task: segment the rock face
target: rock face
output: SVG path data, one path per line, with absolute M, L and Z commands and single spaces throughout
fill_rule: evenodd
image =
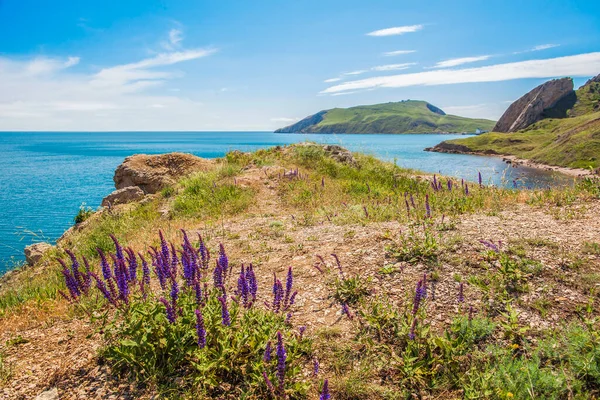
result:
M 26 259 L 27 264 L 31 266 L 35 265 L 42 257 L 45 253 L 53 247 L 50 243 L 41 242 L 40 243 L 36 243 L 25 247 L 24 252 Z
M 576 100 L 575 93 L 573 89 L 573 82 L 571 78 L 563 78 L 549 81 L 535 88 L 513 103 L 502 116 L 493 129 L 496 132 L 514 132 L 523 129 L 532 124 L 546 117 L 559 117 L 566 116 L 566 111 L 572 107 Z
M 429 147 L 424 149 L 424 151 L 457 154 L 469 153 L 473 150 L 464 145 L 445 142 L 440 143 L 433 147 Z
M 165 187 L 173 184 L 181 178 L 194 172 L 205 170 L 214 163 L 213 161 L 200 158 L 190 154 L 178 153 L 168 153 L 159 155 L 150 155 L 140 154 L 127 157 L 122 164 L 117 167 L 113 180 L 117 189 L 122 189 L 134 186 L 138 187 L 145 193 L 155 193 Z
M 136 186 L 131 186 L 116 190 L 103 199 L 101 205 L 104 207 L 110 206 L 110 205 L 125 204 L 130 202 L 139 200 L 145 196 L 144 191 L 140 187 Z
M 323 110 L 313 115 L 307 117 L 294 124 L 275 130 L 275 133 L 291 133 L 304 132 L 308 128 L 319 123 L 323 120 L 323 116 L 327 113 L 327 110 Z

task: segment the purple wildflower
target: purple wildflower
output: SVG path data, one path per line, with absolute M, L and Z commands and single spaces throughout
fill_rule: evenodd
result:
M 227 304 L 227 298 L 225 295 L 218 297 L 218 299 L 221 304 L 221 308 L 222 324 L 225 326 L 230 326 L 231 324 L 230 316 Z
M 271 361 L 272 357 L 272 348 L 271 341 L 268 341 L 266 345 L 263 357 L 263 361 L 268 363 L 269 362 Z
M 319 372 L 320 366 L 320 364 L 317 358 L 315 357 L 313 360 L 313 376 L 317 376 Z
M 351 312 L 347 303 L 345 302 L 343 303 L 342 304 L 342 314 L 348 315 L 347 316 L 351 321 L 353 318 L 353 316 Z
M 431 211 L 429 201 L 429 196 L 430 195 L 426 194 L 425 204 L 426 212 L 426 217 L 429 218 L 431 217 Z
M 220 244 L 219 245 L 219 255 L 218 262 L 220 266 L 221 264 L 222 271 L 224 276 L 227 276 L 228 272 L 229 265 L 228 258 L 226 254 L 225 249 L 222 243 Z
M 193 288 L 194 288 L 196 302 L 198 306 L 199 306 L 204 304 L 204 300 L 202 290 L 200 284 L 201 283 L 197 280 L 195 280 L 193 284 Z
M 465 183 L 465 195 L 469 195 L 469 192 L 468 185 L 469 184 Z
M 172 282 L 170 294 L 172 304 L 175 309 L 177 308 L 177 302 L 179 295 L 179 286 L 176 279 L 172 279 Z
M 286 360 L 287 356 L 285 348 L 283 342 L 282 334 L 278 330 L 277 335 L 277 352 L 276 350 L 277 358 L 277 376 L 279 384 L 278 390 L 281 396 L 284 394 L 285 373 L 286 365 Z
M 415 201 L 414 203 L 414 198 L 412 194 L 410 194 L 410 200 L 412 207 L 412 208 L 416 208 Z
M 246 274 L 246 280 L 248 284 L 249 293 L 250 293 L 253 302 L 256 301 L 257 289 L 257 282 L 255 274 L 253 269 L 253 265 L 251 264 L 247 267 Z
M 65 250 L 71 260 L 71 269 L 72 275 L 79 289 L 82 289 L 83 283 L 83 279 L 80 273 L 79 267 L 80 267 L 79 263 L 75 255 L 69 250 Z
M 483 187 L 482 175 L 481 172 L 478 171 L 478 182 L 480 187 Z
M 322 391 L 320 395 L 319 400 L 330 400 L 331 396 L 330 395 L 328 387 L 328 381 L 326 378 L 325 381 L 324 380 Z
M 286 284 L 284 302 L 285 308 L 288 308 L 290 296 L 292 292 L 293 282 L 293 276 L 292 267 L 289 267 L 288 272 L 286 279 Z
M 448 179 L 447 183 L 447 187 L 449 191 L 452 191 L 453 185 L 453 183 L 451 179 Z
M 198 347 L 202 349 L 206 346 L 206 331 L 205 329 L 203 316 L 200 310 L 196 309 L 195 311 L 196 317 L 196 328 L 197 334 L 198 340 L 197 338 Z
M 433 178 L 432 186 L 435 191 L 437 191 L 438 187 L 436 176 L 434 173 Z
M 468 319 L 469 323 L 472 321 L 474 313 L 474 309 L 472 305 L 470 306 L 469 307 Z
M 213 281 L 214 287 L 219 287 L 223 286 L 223 270 L 219 262 L 217 260 L 216 266 L 213 272 Z
M 106 300 L 110 303 L 115 306 L 117 306 L 117 304 L 114 298 L 110 292 L 107 288 L 105 284 L 96 274 L 93 273 L 89 274 L 93 277 L 96 283 L 96 286 L 101 293 L 102 293 Z
M 171 324 L 175 323 L 176 319 L 176 314 L 174 309 L 171 303 L 170 303 L 163 297 L 162 296 L 159 300 L 165 307 L 166 311 L 166 315 L 167 319 Z
M 81 257 L 83 258 L 85 269 L 85 273 L 83 276 L 83 291 L 87 294 L 89 289 L 91 286 L 91 269 L 88 261 L 86 257 L 85 256 Z
M 137 279 L 137 266 L 138 268 L 137 259 L 135 253 L 131 248 L 126 248 L 125 251 L 128 255 L 127 260 L 129 266 L 128 275 L 130 281 L 136 281 Z
M 499 252 L 500 250 L 501 242 L 498 242 L 498 244 L 496 244 L 492 241 L 483 240 L 479 240 L 479 242 L 489 249 L 495 252 Z
M 274 389 L 273 385 L 269 379 L 267 374 L 266 371 L 263 371 L 263 377 L 265 381 L 267 388 L 271 394 L 274 394 L 275 389 Z
M 338 257 L 335 253 L 332 253 L 331 255 L 334 259 L 336 262 L 336 264 L 341 275 L 343 275 L 343 271 L 341 263 Z
M 301 341 L 303 338 L 303 336 L 306 329 L 306 326 L 299 326 L 298 329 Z
M 276 313 L 278 313 L 281 307 L 281 304 L 283 296 L 283 288 L 281 282 L 277 279 L 275 273 L 274 276 L 273 291 L 272 289 L 273 295 L 272 310 Z
M 460 282 L 459 287 L 458 301 L 459 303 L 463 303 L 464 301 L 464 283 L 462 282 Z
M 97 248 L 97 251 L 100 257 L 100 260 L 102 272 L 103 276 L 106 281 L 110 280 L 112 278 L 112 274 L 111 270 L 104 253 L 100 248 Z
M 209 265 L 210 255 L 201 235 L 198 232 L 199 243 L 199 247 L 198 252 L 200 256 L 200 260 L 202 268 L 204 269 L 208 269 Z
M 408 335 L 410 340 L 415 340 L 416 336 L 415 331 L 418 319 L 415 317 L 412 322 L 410 330 Z
M 415 292 L 415 297 L 414 297 L 412 314 L 413 316 L 417 314 L 422 298 L 421 299 L 422 289 L 422 280 L 420 280 L 417 284 Z
M 146 295 L 146 288 L 149 287 L 150 283 L 150 270 L 148 265 L 145 259 L 142 254 L 139 254 L 139 256 L 142 261 L 142 279 L 140 284 L 141 286 L 141 290 L 144 297 L 145 299 Z

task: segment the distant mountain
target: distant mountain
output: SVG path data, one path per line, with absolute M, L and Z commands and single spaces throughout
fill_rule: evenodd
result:
M 391 134 L 412 133 L 455 133 L 483 131 L 491 130 L 495 122 L 490 120 L 466 118 L 447 114 L 439 108 L 424 101 L 405 100 L 405 101 L 345 108 L 337 108 L 321 111 L 289 126 L 276 130 L 275 133 L 347 133 L 351 134 L 368 133 L 387 133 Z

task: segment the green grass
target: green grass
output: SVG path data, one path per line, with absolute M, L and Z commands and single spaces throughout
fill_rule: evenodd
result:
M 447 141 L 447 143 L 464 145 L 473 152 L 486 153 L 494 153 L 504 155 L 513 155 L 519 158 L 528 159 L 550 165 L 577 168 L 600 168 L 600 111 L 571 118 L 542 120 L 521 131 L 513 133 L 489 133 L 467 138 Z
M 353 107 L 345 109 L 339 108 L 332 109 L 327 111 L 320 122 L 302 130 L 303 132 L 326 133 L 424 133 L 447 132 L 474 132 L 478 129 L 489 130 L 493 128 L 494 121 L 468 118 L 451 115 L 445 115 L 432 111 L 437 109 L 424 101 L 406 101 Z
M 12 371 L 5 359 L 4 353 L 0 351 L 0 384 L 2 384 L 8 382 L 12 374 Z

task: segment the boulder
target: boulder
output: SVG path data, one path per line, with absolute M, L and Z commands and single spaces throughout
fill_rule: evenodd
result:
M 133 186 L 137 186 L 145 193 L 155 193 L 159 191 L 163 188 L 173 184 L 183 177 L 197 171 L 207 170 L 214 162 L 211 160 L 203 159 L 190 154 L 178 153 L 166 153 L 168 154 L 154 155 L 137 154 L 126 158 L 122 164 L 117 167 L 113 178 L 116 189 L 121 189 Z
M 24 252 L 26 259 L 27 264 L 31 266 L 35 265 L 42 257 L 47 251 L 53 248 L 51 244 L 44 242 L 39 242 L 41 243 L 36 243 L 25 247 Z
M 55 387 L 41 393 L 36 396 L 35 400 L 59 400 L 59 395 L 58 391 L 56 387 Z
M 131 186 L 120 189 L 117 189 L 103 199 L 101 204 L 104 208 L 112 205 L 123 204 L 138 200 L 144 197 L 145 195 L 144 191 L 140 187 L 136 186 Z
M 571 78 L 563 78 L 549 81 L 535 88 L 523 96 L 513 103 L 509 107 L 496 124 L 493 131 L 498 132 L 514 132 L 523 129 L 532 124 L 544 118 L 551 117 L 555 118 L 562 117 L 566 117 L 566 111 L 572 107 L 576 100 L 576 96 L 573 87 L 573 82 Z
M 352 153 L 348 150 L 338 145 L 324 145 L 324 149 L 330 157 L 339 162 L 348 164 L 353 165 L 357 163 Z

